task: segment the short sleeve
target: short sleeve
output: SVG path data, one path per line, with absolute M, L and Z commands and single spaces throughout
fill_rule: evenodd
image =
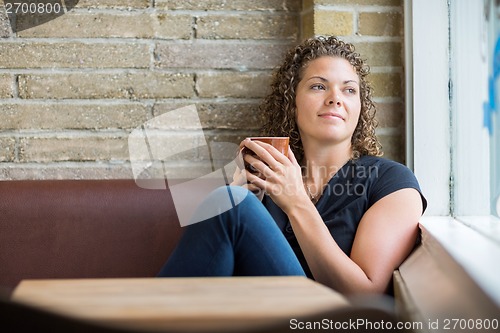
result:
M 420 194 L 422 201 L 423 209 L 422 213 L 424 212 L 427 206 L 427 201 L 422 193 L 418 182 L 413 172 L 408 167 L 393 161 L 385 160 L 378 165 L 378 170 L 375 177 L 372 190 L 370 194 L 370 205 L 372 205 L 379 200 L 389 194 L 404 188 L 412 188 L 417 190 Z

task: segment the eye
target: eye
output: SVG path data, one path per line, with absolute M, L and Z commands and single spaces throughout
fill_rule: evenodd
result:
M 313 90 L 324 90 L 326 89 L 324 85 L 323 84 L 319 84 L 319 83 L 317 84 L 313 84 L 310 88 Z
M 357 94 L 357 90 L 355 88 L 349 87 L 344 90 L 349 94 L 352 94 L 353 95 Z

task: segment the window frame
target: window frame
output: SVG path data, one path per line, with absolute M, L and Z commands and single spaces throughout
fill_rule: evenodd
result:
M 442 156 L 449 156 L 451 146 L 449 104 L 448 95 L 449 71 L 448 22 L 441 19 L 448 16 L 447 0 L 423 0 L 419 1 L 405 0 L 405 27 L 406 123 L 407 133 L 406 146 L 408 166 L 413 170 L 419 181 L 422 190 L 428 200 L 426 215 L 437 216 L 449 216 L 451 211 L 450 200 L 450 186 L 451 164 L 449 159 Z M 428 8 L 434 9 L 429 12 Z
M 490 172 L 489 135 L 483 124 L 483 103 L 487 100 L 488 54 L 487 37 L 478 40 L 477 36 L 487 36 L 487 27 L 484 21 L 484 2 L 461 0 L 405 0 L 405 65 L 407 137 L 407 156 L 408 166 L 413 169 L 428 200 L 428 208 L 420 223 L 425 237 L 439 244 L 446 251 L 433 253 L 437 256 L 447 256 L 457 263 L 463 270 L 496 304 L 500 304 L 500 287 L 497 282 L 500 275 L 497 260 L 500 250 L 500 219 L 490 214 Z M 471 110 L 478 110 L 475 116 L 471 116 Z M 461 25 L 457 22 L 468 22 Z

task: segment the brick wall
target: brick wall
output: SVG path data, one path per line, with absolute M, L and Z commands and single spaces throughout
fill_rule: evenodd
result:
M 337 34 L 357 44 L 372 65 L 376 99 L 380 107 L 381 135 L 387 157 L 402 160 L 403 108 L 402 89 L 402 6 L 401 1 L 369 1 L 233 0 L 178 1 L 172 0 L 80 0 L 76 7 L 64 15 L 29 29 L 13 32 L 3 6 L 0 9 L 0 179 L 67 178 L 131 178 L 127 139 L 132 130 L 150 119 L 186 105 L 196 104 L 207 141 L 239 142 L 243 137 L 256 134 L 260 124 L 257 105 L 266 93 L 271 71 L 281 61 L 282 53 L 304 36 L 315 34 Z M 205 165 L 210 158 L 196 150 L 173 162 L 174 177 L 189 177 L 199 165 Z M 191 126 L 180 121 L 177 127 L 171 129 L 171 137 L 190 137 Z

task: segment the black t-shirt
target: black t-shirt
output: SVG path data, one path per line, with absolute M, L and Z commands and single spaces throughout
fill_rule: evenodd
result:
M 388 194 L 404 188 L 413 188 L 421 192 L 419 185 L 412 171 L 402 164 L 383 158 L 371 156 L 363 156 L 358 159 L 349 161 L 330 179 L 316 205 L 317 209 L 335 241 L 346 254 L 350 255 L 351 250 L 358 225 L 365 212 L 376 202 Z M 263 202 L 284 234 L 295 253 L 308 277 L 313 278 L 296 238 L 287 216 L 268 196 L 264 196 Z M 424 211 L 426 207 L 426 200 L 421 193 Z

